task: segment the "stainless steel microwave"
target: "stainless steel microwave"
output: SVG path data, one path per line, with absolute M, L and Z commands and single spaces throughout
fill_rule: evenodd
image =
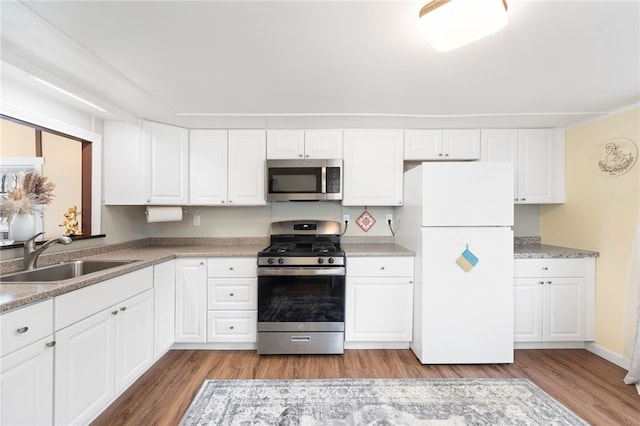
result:
M 267 201 L 303 201 L 342 200 L 342 160 L 321 160 L 312 159 L 304 160 L 293 159 L 289 160 L 266 160 L 266 187 Z

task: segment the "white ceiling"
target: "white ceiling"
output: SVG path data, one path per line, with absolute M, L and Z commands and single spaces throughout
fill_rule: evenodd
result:
M 640 1 L 559 1 L 509 0 L 509 22 L 504 31 L 449 53 L 437 53 L 416 30 L 417 13 L 422 4 L 414 1 L 122 1 L 1 1 L 2 51 L 3 79 L 20 78 L 10 74 L 14 66 L 91 100 L 109 110 L 101 117 L 130 116 L 190 127 L 230 127 L 247 122 L 273 127 L 303 125 L 371 125 L 413 127 L 496 127 L 563 127 L 640 103 Z

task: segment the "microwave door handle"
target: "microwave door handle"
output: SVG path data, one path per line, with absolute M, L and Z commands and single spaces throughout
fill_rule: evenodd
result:
M 327 176 L 327 168 L 326 166 L 322 166 L 321 171 L 321 192 L 322 194 L 326 194 L 327 192 L 326 184 Z

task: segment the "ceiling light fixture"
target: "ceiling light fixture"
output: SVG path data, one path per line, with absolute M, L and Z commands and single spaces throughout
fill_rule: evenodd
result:
M 106 112 L 106 110 L 100 107 L 89 101 L 88 101 L 53 84 L 41 79 L 38 77 L 31 75 L 34 80 L 70 97 L 102 112 Z
M 419 12 L 419 26 L 425 37 L 436 50 L 443 52 L 449 51 L 495 33 L 505 27 L 507 23 L 507 5 L 506 0 L 433 0 L 425 5 Z

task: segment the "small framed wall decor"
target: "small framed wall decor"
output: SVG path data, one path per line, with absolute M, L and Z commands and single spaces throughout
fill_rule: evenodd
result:
M 594 154 L 594 165 L 598 173 L 604 176 L 613 177 L 619 176 L 630 170 L 636 162 L 638 157 L 638 148 L 635 142 L 629 138 L 619 137 L 615 137 L 606 141 L 599 146 Z

